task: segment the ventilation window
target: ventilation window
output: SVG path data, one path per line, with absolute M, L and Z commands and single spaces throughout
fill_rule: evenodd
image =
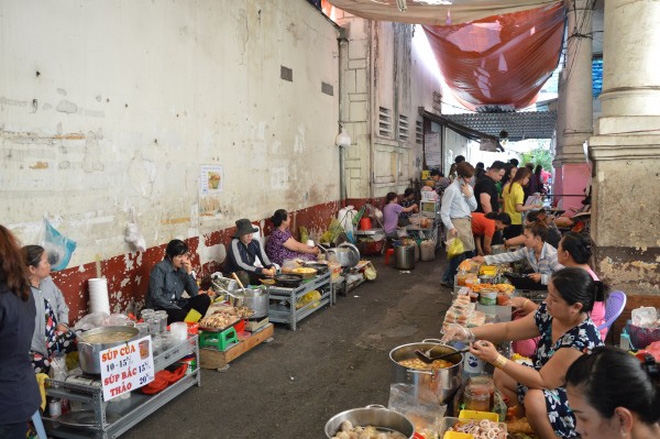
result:
M 409 121 L 407 116 L 400 114 L 399 113 L 398 124 L 398 134 L 399 140 L 404 141 L 408 141 L 409 137 Z
M 291 82 L 293 81 L 293 73 L 292 69 L 289 68 L 284 66 L 281 66 L 281 79 Z
M 391 110 L 383 107 L 379 107 L 379 135 L 382 137 L 392 137 L 392 123 Z
M 323 82 L 321 84 L 321 89 L 322 93 L 327 94 L 325 95 L 333 96 L 334 94 L 333 86 L 330 84 Z
M 421 120 L 417 120 L 416 123 L 416 142 L 418 145 L 422 145 L 423 139 L 423 121 Z

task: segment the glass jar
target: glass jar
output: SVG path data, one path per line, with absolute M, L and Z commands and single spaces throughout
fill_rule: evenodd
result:
M 138 329 L 139 333 L 139 336 L 142 337 L 146 336 L 150 334 L 150 331 L 149 324 L 145 322 L 140 322 L 142 323 L 138 323 L 134 326 Z
M 155 312 L 154 310 L 149 308 L 146 308 L 141 311 L 141 316 L 142 320 L 146 321 L 151 318 L 153 318 Z
M 487 412 L 491 410 L 491 396 L 485 388 L 481 387 L 476 387 L 466 386 L 464 393 L 464 401 L 465 409 L 470 410 L 485 411 Z
M 467 273 L 465 272 L 458 272 L 456 277 L 458 286 L 463 286 L 467 285 L 465 283 L 467 277 Z
M 160 325 L 159 318 L 154 317 L 147 320 L 146 322 L 148 325 L 150 334 L 154 337 L 160 333 Z

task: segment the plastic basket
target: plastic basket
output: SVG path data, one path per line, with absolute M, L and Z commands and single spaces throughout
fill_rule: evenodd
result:
M 660 340 L 660 328 L 646 328 L 633 325 L 629 319 L 626 326 L 626 330 L 630 339 L 631 347 L 636 350 L 645 348 L 652 343 Z

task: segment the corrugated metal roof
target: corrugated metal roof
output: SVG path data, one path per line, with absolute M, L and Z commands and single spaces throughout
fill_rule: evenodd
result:
M 526 139 L 544 139 L 553 137 L 557 116 L 556 111 L 544 111 L 542 112 L 518 112 L 496 113 L 476 113 L 454 114 L 443 114 L 442 117 L 477 131 L 494 136 L 499 138 L 502 131 L 508 132 L 508 140 L 515 141 Z

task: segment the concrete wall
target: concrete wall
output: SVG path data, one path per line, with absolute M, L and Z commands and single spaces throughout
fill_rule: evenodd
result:
M 114 298 L 122 309 L 128 303 L 121 298 L 144 293 L 146 273 L 132 270 L 162 258 L 162 245 L 175 237 L 187 239 L 199 253 L 197 263 L 203 265 L 222 257 L 219 230 L 229 229 L 240 216 L 261 221 L 279 207 L 294 211 L 318 205 L 326 213 L 338 198 L 338 158 L 334 144 L 339 114 L 337 28 L 306 1 L 251 0 L 243 2 L 212 0 L 158 2 L 135 0 L 89 2 L 78 0 L 8 0 L 0 3 L 0 152 L 3 158 L 0 170 L 1 222 L 14 230 L 24 243 L 36 243 L 44 214 L 63 233 L 79 243 L 68 270 L 58 276 L 69 301 L 84 303 L 84 279 L 96 276 L 95 261 L 99 261 L 104 275 L 112 278 L 110 289 L 125 290 Z M 123 236 L 130 208 L 134 208 L 149 250 L 146 254 L 131 254 Z M 200 189 L 201 171 L 203 165 L 222 166 L 222 192 L 205 196 Z M 292 81 L 281 79 L 282 66 L 291 70 Z
M 352 199 L 380 197 L 391 191 L 402 193 L 412 179 L 418 178 L 422 169 L 422 121 L 419 115 L 419 107 L 433 110 L 433 94 L 442 90 L 436 67 L 427 62 L 428 53 L 425 49 L 427 45 L 422 30 L 414 31 L 414 26 L 398 23 L 368 21 L 344 13 L 336 22 L 346 30 L 348 41 L 348 54 L 342 74 L 342 120 L 353 141 L 353 146 L 346 151 L 347 196 Z

